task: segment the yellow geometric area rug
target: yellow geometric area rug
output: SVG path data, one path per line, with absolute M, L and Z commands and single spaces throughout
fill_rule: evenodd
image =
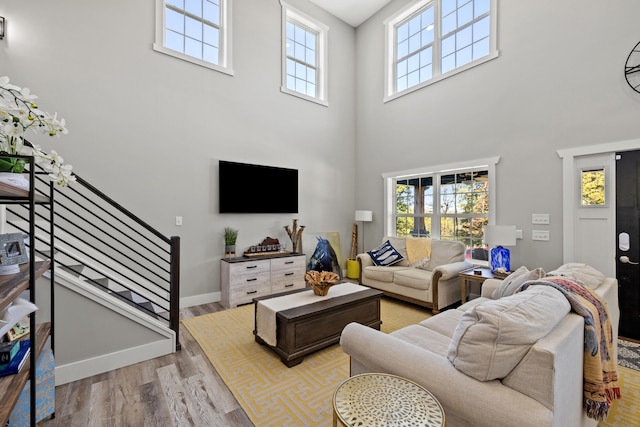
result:
M 186 319 L 182 321 L 201 347 L 249 417 L 256 426 L 282 426 L 297 427 L 321 425 L 330 426 L 332 421 L 332 396 L 338 385 L 349 376 L 349 359 L 338 344 L 326 348 L 305 357 L 302 363 L 288 369 L 275 353 L 255 341 L 253 333 L 254 325 L 254 305 L 247 305 L 232 309 Z M 407 325 L 422 321 L 431 315 L 430 310 L 417 306 L 383 298 L 381 304 L 382 331 L 388 333 Z
M 598 427 L 611 427 L 636 426 L 640 425 L 640 372 L 626 367 L 618 366 L 617 368 L 622 395 L 622 399 L 613 401 L 607 419 L 598 423 Z
M 254 424 L 259 427 L 270 426 L 304 427 L 309 426 L 330 426 L 332 419 L 332 397 L 336 387 L 349 376 L 349 359 L 337 344 L 305 357 L 302 363 L 291 368 L 286 367 L 275 353 L 255 342 L 253 334 L 254 322 L 254 309 L 253 304 L 241 307 L 182 320 Z M 618 366 L 618 372 L 622 389 L 622 399 L 614 401 L 607 420 L 599 422 L 598 427 L 637 426 L 640 412 L 640 371 Z M 423 320 L 430 316 L 430 311 L 421 307 L 383 298 L 381 304 L 382 330 L 386 333 Z

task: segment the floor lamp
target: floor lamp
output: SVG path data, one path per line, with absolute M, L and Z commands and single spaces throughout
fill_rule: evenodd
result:
M 360 221 L 362 224 L 362 251 L 366 253 L 364 238 L 364 223 L 367 222 L 371 222 L 372 220 L 372 215 L 373 215 L 372 211 L 364 210 L 356 210 L 355 213 L 355 221 Z
M 501 226 L 495 225 L 493 226 L 486 226 L 483 231 L 484 235 L 484 239 L 488 246 L 491 247 L 489 260 L 492 273 L 500 268 L 504 268 L 506 273 L 510 271 L 510 251 L 503 246 L 516 246 L 516 226 Z

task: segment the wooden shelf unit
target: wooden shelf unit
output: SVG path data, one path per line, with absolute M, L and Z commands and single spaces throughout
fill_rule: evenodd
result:
M 0 205 L 23 205 L 28 207 L 28 226 L 29 230 L 25 235 L 29 237 L 29 261 L 20 265 L 20 272 L 13 274 L 0 276 L 0 312 L 8 306 L 25 291 L 29 291 L 29 300 L 35 304 L 35 282 L 53 267 L 53 224 L 49 220 L 49 243 L 50 260 L 37 261 L 35 247 L 38 240 L 35 235 L 35 205 L 48 205 L 51 210 L 50 197 L 35 191 L 35 164 L 32 156 L 22 156 L 2 155 L 1 158 L 14 157 L 21 157 L 25 159 L 28 166 L 24 173 L 29 176 L 32 192 L 18 187 L 13 188 L 9 185 L 4 183 L 0 188 Z M 35 425 L 37 388 L 35 364 L 50 336 L 53 340 L 54 297 L 53 270 L 51 276 L 51 322 L 36 323 L 36 312 L 30 314 L 30 333 L 22 339 L 30 339 L 31 352 L 21 370 L 17 374 L 0 377 L 0 425 L 6 426 L 27 382 L 31 381 L 30 396 L 30 411 L 31 425 Z

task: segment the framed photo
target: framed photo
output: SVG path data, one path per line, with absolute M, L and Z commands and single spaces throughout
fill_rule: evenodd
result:
M 24 243 L 24 235 L 21 233 L 0 234 L 0 265 L 12 265 L 26 263 L 29 259 Z
M 29 317 L 25 317 L 13 326 L 7 333 L 7 337 L 11 343 L 12 342 L 26 335 L 30 332 L 30 321 Z

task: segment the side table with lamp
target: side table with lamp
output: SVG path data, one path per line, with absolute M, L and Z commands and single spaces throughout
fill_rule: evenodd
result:
M 485 243 L 491 248 L 489 251 L 489 267 L 476 267 L 459 273 L 459 277 L 461 292 L 461 303 L 467 302 L 467 283 L 472 282 L 479 283 L 480 288 L 486 279 L 503 279 L 510 273 L 510 251 L 503 246 L 516 246 L 516 226 L 506 226 L 494 225 L 485 227 L 483 231 Z
M 510 251 L 503 246 L 516 246 L 516 229 L 515 225 L 503 226 L 505 225 L 488 225 L 483 229 L 484 240 L 490 248 L 489 263 L 492 273 L 499 269 L 504 269 L 504 271 L 510 271 Z

